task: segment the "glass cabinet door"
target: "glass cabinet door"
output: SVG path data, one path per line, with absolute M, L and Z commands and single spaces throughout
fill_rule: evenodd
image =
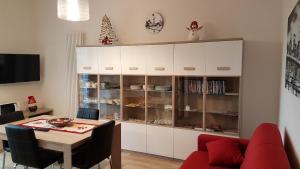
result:
M 159 125 L 172 126 L 172 114 L 173 110 L 172 97 L 172 77 L 170 76 L 163 77 L 161 76 L 149 76 L 147 80 L 147 123 L 150 124 Z
M 176 77 L 175 78 L 175 127 L 180 127 L 194 129 L 199 130 L 203 130 L 203 88 L 204 82 L 202 77 L 184 77 L 178 76 Z
M 97 84 L 98 76 L 96 75 L 84 74 L 80 74 L 79 76 L 78 74 L 79 84 L 79 108 L 89 108 L 98 109 L 98 96 L 97 91 L 98 87 Z
M 145 76 L 123 76 L 123 120 L 128 122 L 141 123 L 145 123 L 145 92 L 144 88 L 145 84 Z
M 99 88 L 99 102 L 100 114 L 100 118 L 103 118 L 113 120 L 120 120 L 120 102 L 121 104 L 120 95 L 120 75 L 100 75 Z
M 230 134 L 238 133 L 239 107 L 239 77 L 207 77 L 206 102 L 205 121 L 206 131 L 219 132 Z

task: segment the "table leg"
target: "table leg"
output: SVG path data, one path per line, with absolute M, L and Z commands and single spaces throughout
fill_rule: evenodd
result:
M 121 169 L 121 124 L 119 124 L 115 126 L 114 131 L 113 141 L 112 148 L 112 153 L 111 157 L 112 167 L 114 169 Z
M 72 169 L 72 151 L 71 146 L 65 146 L 64 149 L 63 153 L 64 159 L 64 169 Z

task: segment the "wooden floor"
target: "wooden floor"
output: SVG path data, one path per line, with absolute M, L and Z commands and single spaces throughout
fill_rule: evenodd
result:
M 175 160 L 163 157 L 149 155 L 145 154 L 126 151 L 122 151 L 122 169 L 179 169 L 180 166 L 182 162 L 183 161 Z M 13 164 L 9 153 L 7 153 L 6 158 L 6 169 L 13 169 Z M 110 169 L 108 161 L 107 160 L 103 162 L 101 164 L 101 169 Z M 0 155 L 0 165 L 2 169 L 2 164 L 3 154 L 2 152 Z M 19 169 L 24 168 L 23 166 L 18 166 L 17 168 Z M 59 169 L 59 165 L 58 167 L 56 164 L 55 169 Z M 93 169 L 97 169 L 96 165 Z

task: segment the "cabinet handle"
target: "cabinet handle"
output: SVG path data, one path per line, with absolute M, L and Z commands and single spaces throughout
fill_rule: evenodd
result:
M 227 71 L 231 70 L 231 67 L 225 67 L 227 66 L 223 67 L 219 66 L 221 67 L 217 67 L 217 70 L 220 71 Z
M 90 66 L 84 66 L 83 69 L 86 70 L 91 70 L 93 68 Z
M 113 70 L 113 67 L 105 67 L 105 70 Z
M 195 71 L 197 69 L 194 67 L 184 67 L 184 70 L 187 71 Z
M 138 70 L 138 67 L 129 67 L 129 70 Z
M 163 67 L 155 67 L 154 69 L 157 71 L 165 71 L 165 68 Z

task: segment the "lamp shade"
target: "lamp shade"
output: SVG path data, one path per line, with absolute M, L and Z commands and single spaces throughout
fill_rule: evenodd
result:
M 57 14 L 58 18 L 65 20 L 72 21 L 84 21 L 89 20 L 89 0 L 57 0 Z

